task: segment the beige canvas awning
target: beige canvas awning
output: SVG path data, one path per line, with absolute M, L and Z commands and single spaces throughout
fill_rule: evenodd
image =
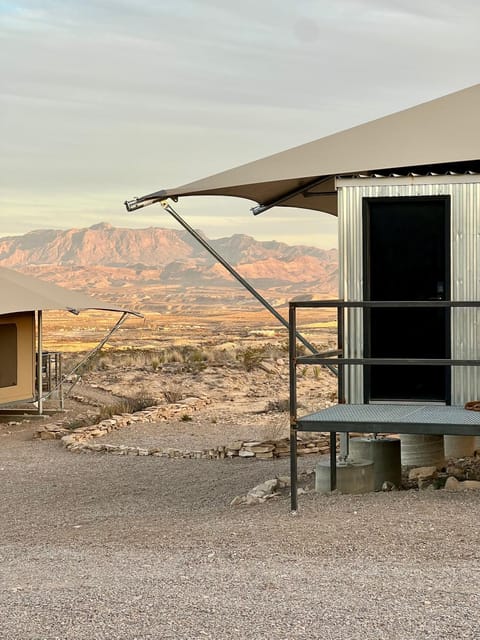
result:
M 126 203 L 128 209 L 132 210 L 168 198 L 196 195 L 214 195 L 242 197 L 266 206 L 273 204 L 318 210 L 336 214 L 337 208 L 334 181 L 335 176 L 456 163 L 480 160 L 480 83 L 471 87 L 414 107 L 270 156 L 176 188 L 161 190 Z
M 0 315 L 30 311 L 59 310 L 63 309 L 77 313 L 82 310 L 89 309 L 127 313 L 139 316 L 137 312 L 122 308 L 112 304 L 101 301 L 87 295 L 77 292 L 68 290 L 54 284 L 43 281 L 0 266 Z

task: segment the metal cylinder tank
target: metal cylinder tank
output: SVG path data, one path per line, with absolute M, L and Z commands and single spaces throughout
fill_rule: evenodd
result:
M 403 434 L 400 436 L 401 446 L 401 465 L 418 467 L 425 466 L 442 466 L 445 460 L 443 440 L 443 436 L 439 435 L 411 435 Z
M 444 452 L 446 458 L 456 458 L 468 456 L 472 456 L 477 448 L 476 443 L 476 436 L 460 436 L 446 435 L 444 438 Z
M 337 466 L 337 473 L 336 475 L 338 491 L 345 494 L 360 494 L 374 491 L 374 477 L 373 462 L 370 460 L 358 460 L 354 462 L 339 462 Z M 328 493 L 331 491 L 330 476 L 330 458 L 327 456 L 319 461 L 316 466 L 315 481 L 315 490 L 320 493 Z
M 350 439 L 349 448 L 349 460 L 354 462 L 357 460 L 371 460 L 374 465 L 374 491 L 381 491 L 384 481 L 392 482 L 398 489 L 401 484 L 401 455 L 400 440 L 396 438 L 355 437 Z

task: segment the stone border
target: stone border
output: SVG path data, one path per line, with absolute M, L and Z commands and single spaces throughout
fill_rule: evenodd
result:
M 180 413 L 188 415 L 209 403 L 199 398 L 192 398 L 185 399 L 182 404 L 172 404 L 153 407 L 131 414 L 115 415 L 96 424 L 71 430 L 66 428 L 63 422 L 42 426 L 35 435 L 41 439 L 60 439 L 62 443 L 69 451 L 76 452 L 86 451 L 111 453 L 116 455 L 151 456 L 170 458 L 205 459 L 221 459 L 238 457 L 245 458 L 268 459 L 290 457 L 290 444 L 288 438 L 264 441 L 238 441 L 223 445 L 200 450 L 183 450 L 170 447 L 138 447 L 96 443 L 90 442 L 95 438 L 104 436 L 113 431 L 139 422 L 152 423 L 171 419 Z M 318 453 L 325 454 L 329 452 L 329 437 L 327 433 L 315 439 L 305 441 L 298 437 L 297 451 L 299 456 Z

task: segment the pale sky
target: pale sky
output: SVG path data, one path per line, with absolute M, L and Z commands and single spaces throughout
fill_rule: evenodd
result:
M 123 200 L 194 180 L 477 83 L 480 69 L 480 3 L 476 0 L 95 0 L 0 0 L 1 70 L 0 137 L 0 235 L 15 235 L 39 228 L 85 227 L 103 221 L 125 227 L 175 226 L 158 205 L 127 215 Z M 249 212 L 254 203 L 238 199 L 194 197 L 181 199 L 176 208 L 191 224 L 213 238 L 243 232 L 255 237 L 331 248 L 336 244 L 336 219 L 325 214 L 278 208 L 255 218 Z

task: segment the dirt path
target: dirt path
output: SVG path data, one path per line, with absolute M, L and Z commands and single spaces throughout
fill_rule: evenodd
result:
M 229 508 L 230 499 L 275 474 L 288 472 L 288 461 L 208 460 L 179 460 L 70 454 L 57 441 L 42 442 L 28 439 L 28 430 L 20 429 L 0 438 L 0 592 L 0 638 L 7 640 L 193 639 L 202 638 L 263 639 L 267 640 L 321 638 L 344 640 L 477 638 L 480 621 L 477 583 L 480 555 L 478 543 L 479 499 L 476 493 L 409 492 L 348 496 L 301 496 L 299 516 L 291 517 L 286 496 L 255 507 Z

